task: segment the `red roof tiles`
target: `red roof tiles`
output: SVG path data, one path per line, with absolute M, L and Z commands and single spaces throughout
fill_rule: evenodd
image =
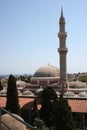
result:
M 76 112 L 87 113 L 87 100 L 79 99 L 80 100 L 76 99 L 68 99 L 68 102 L 71 107 L 72 112 Z
M 72 112 L 76 112 L 87 113 L 87 99 L 68 99 L 68 102 L 71 107 Z M 19 97 L 19 103 L 21 108 L 32 109 L 33 108 L 33 104 L 34 98 L 24 97 Z M 6 97 L 0 97 L 0 107 L 5 107 L 6 103 Z M 40 103 L 38 106 L 39 110 L 40 108 Z
M 5 107 L 6 103 L 6 97 L 0 97 L 0 107 Z

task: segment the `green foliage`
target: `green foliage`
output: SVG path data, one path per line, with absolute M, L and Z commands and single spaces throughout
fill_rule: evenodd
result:
M 28 83 L 30 82 L 30 78 L 33 77 L 31 75 L 27 76 L 29 75 L 21 75 L 19 79 L 22 79 L 20 80 Z
M 32 125 L 34 122 L 35 118 L 39 118 L 40 116 L 39 117 L 39 112 L 37 108 L 37 103 L 35 98 L 34 101 L 34 106 L 32 112 Z
M 33 112 L 34 114 L 34 118 L 39 118 L 39 112 L 37 108 L 37 103 L 35 98 L 34 100 L 34 107 Z
M 16 83 L 16 80 L 14 76 L 10 75 L 8 81 L 7 95 L 6 109 L 10 111 L 11 113 L 20 114 L 20 108 L 19 104 L 18 95 Z
M 54 107 L 54 112 L 53 117 L 54 125 L 56 129 L 56 130 L 60 129 L 58 130 L 75 130 L 76 129 L 74 120 L 72 118 L 71 112 L 71 108 L 68 104 L 68 102 L 64 97 L 63 99 L 63 95 L 60 95 L 60 98 L 59 98 L 57 103 Z
M 35 118 L 34 126 L 39 130 L 49 130 L 48 126 L 47 128 L 44 121 L 38 118 Z
M 52 126 L 52 122 L 51 117 L 52 116 L 54 103 L 55 103 L 57 99 L 57 95 L 55 91 L 50 87 L 46 87 L 44 90 L 43 92 L 42 90 L 41 101 L 42 99 L 41 103 L 42 107 L 40 111 L 40 115 L 41 117 L 44 121 L 48 127 Z
M 78 78 L 80 80 L 78 81 L 85 82 L 87 83 L 87 76 L 81 76 Z
M 31 75 L 27 77 L 26 82 L 29 83 L 30 83 L 30 80 L 32 76 Z
M 57 99 L 57 95 L 55 91 L 52 87 L 47 86 L 44 90 L 43 92 L 42 90 L 42 96 L 41 94 L 42 102 L 43 102 L 46 101 L 44 102 L 51 100 L 56 100 Z
M 25 81 L 26 80 L 25 76 L 20 76 L 21 81 Z
M 32 119 L 31 115 L 32 117 L 32 111 L 31 110 L 23 109 L 22 107 L 21 112 L 21 116 L 24 120 L 26 122 L 30 124 L 32 123 L 31 119 Z
M 50 87 L 46 87 L 42 93 L 41 99 L 42 97 L 42 104 L 41 102 L 42 107 L 40 111 L 41 120 L 42 118 L 46 124 L 49 128 L 54 127 L 55 129 L 56 130 L 75 130 L 76 126 L 75 128 L 75 124 L 72 118 L 71 108 L 68 103 L 68 102 L 65 98 L 64 99 L 62 94 L 61 93 L 60 98 L 58 98 L 55 91 Z
M 1 78 L 0 80 L 0 91 L 3 90 L 2 83 L 1 82 Z

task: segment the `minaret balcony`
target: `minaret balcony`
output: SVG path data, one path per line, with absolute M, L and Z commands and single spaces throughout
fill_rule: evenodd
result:
M 66 38 L 67 37 L 67 33 L 65 32 L 59 32 L 58 35 L 59 38 Z
M 64 48 L 58 48 L 58 52 L 61 53 L 67 53 L 68 52 L 68 48 L 62 47 Z

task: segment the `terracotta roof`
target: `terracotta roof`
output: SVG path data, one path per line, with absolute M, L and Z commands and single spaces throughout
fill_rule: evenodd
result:
M 19 97 L 19 103 L 21 108 L 25 106 L 27 103 L 28 105 L 26 106 L 26 110 L 28 108 L 32 108 L 33 106 L 33 105 L 34 98 L 25 97 L 21 97 L 20 99 Z M 0 97 L 0 107 L 5 107 L 6 105 L 6 97 L 4 96 L 2 97 Z M 33 104 L 32 105 L 29 106 L 29 104 Z
M 21 108 L 32 109 L 33 108 L 33 104 L 34 98 L 19 98 L 19 103 Z
M 71 107 L 72 112 L 76 112 L 87 113 L 87 99 L 68 99 L 68 102 Z M 24 97 L 20 97 L 19 99 L 19 103 L 21 108 L 32 109 L 33 108 L 33 104 L 34 98 Z M 0 97 L 0 107 L 5 107 L 6 103 L 6 97 Z M 38 106 L 39 110 L 41 106 L 40 105 L 39 103 Z
M 5 107 L 6 103 L 6 97 L 0 97 L 0 107 Z
M 70 107 L 71 105 L 71 108 L 72 112 L 76 112 L 87 113 L 87 99 L 85 100 L 81 99 L 83 100 L 79 99 L 80 100 L 76 99 L 70 99 L 68 100 Z

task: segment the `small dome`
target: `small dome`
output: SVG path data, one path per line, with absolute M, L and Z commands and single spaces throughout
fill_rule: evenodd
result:
M 17 89 L 18 95 L 19 96 L 21 96 L 23 94 L 18 90 Z
M 70 82 L 69 83 L 69 87 L 72 88 L 87 88 L 87 87 L 86 83 L 81 82 L 77 80 L 78 81 Z
M 4 89 L 0 91 L 0 94 L 4 94 L 2 95 L 7 94 L 7 90 Z
M 39 95 L 43 90 L 43 88 L 40 88 L 36 90 L 35 93 L 37 95 Z
M 23 91 L 22 95 L 34 96 L 35 95 L 31 92 L 33 91 L 26 90 L 24 91 Z
M 12 130 L 27 130 L 26 126 L 11 116 L 7 114 L 5 114 L 1 116 L 1 121 L 2 121 Z M 6 128 L 6 126 L 1 123 L 1 130 L 8 130 L 8 128 Z M 23 121 L 23 119 L 19 116 L 15 114 L 11 114 L 13 115 Z
M 16 83 L 17 87 L 24 87 L 26 84 L 26 82 L 19 80 L 18 79 Z
M 64 96 L 67 97 L 74 97 L 76 95 L 74 93 L 69 91 L 68 93 L 68 91 L 64 93 Z
M 60 76 L 60 72 L 58 68 L 54 66 L 49 65 L 47 66 L 43 66 L 41 67 L 35 72 L 34 77 L 59 77 Z
M 87 92 L 81 92 L 77 95 L 80 97 L 87 97 Z

